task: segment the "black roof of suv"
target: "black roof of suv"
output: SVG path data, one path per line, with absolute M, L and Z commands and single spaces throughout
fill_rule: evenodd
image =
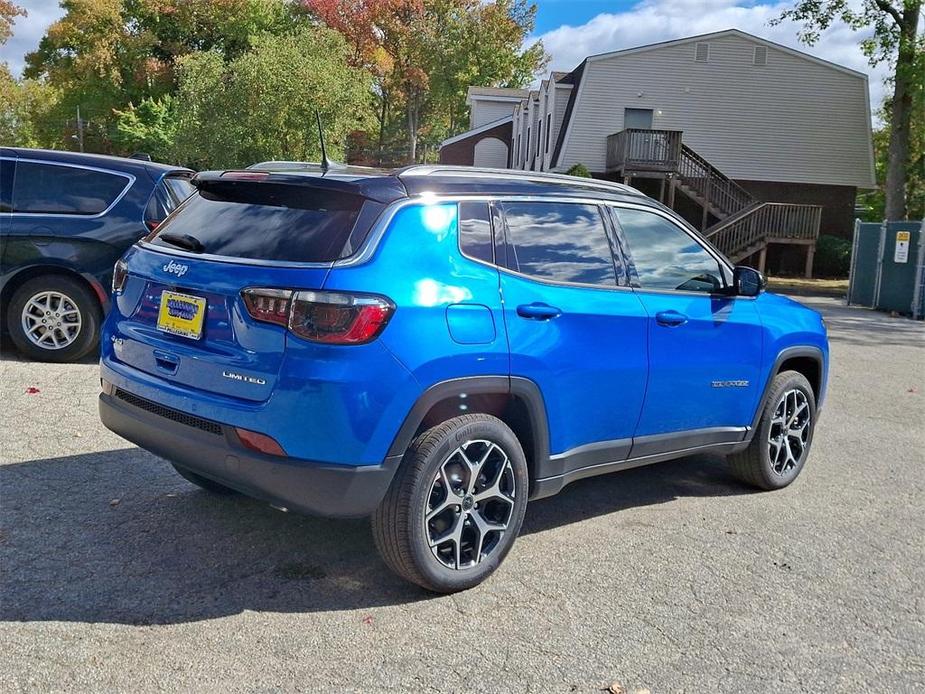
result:
M 296 184 L 302 181 L 309 185 L 320 177 L 331 187 L 338 187 L 337 182 L 344 183 L 343 191 L 361 194 L 371 199 L 386 203 L 405 197 L 431 193 L 439 195 L 495 194 L 504 195 L 552 195 L 583 197 L 592 197 L 603 200 L 625 201 L 630 199 L 655 205 L 659 204 L 630 186 L 607 181 L 558 174 L 462 166 L 430 165 L 415 165 L 397 169 L 380 169 L 365 167 L 333 165 L 326 173 L 317 163 L 278 161 L 272 161 L 251 165 L 246 171 L 263 171 L 272 176 L 273 181 Z M 215 180 L 230 172 L 211 171 L 198 174 L 196 180 Z

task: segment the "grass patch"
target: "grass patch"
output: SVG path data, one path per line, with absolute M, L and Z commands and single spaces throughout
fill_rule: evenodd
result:
M 848 279 L 810 279 L 800 278 L 770 277 L 768 281 L 768 289 L 774 292 L 801 295 L 830 296 L 840 298 L 846 296 L 848 291 Z

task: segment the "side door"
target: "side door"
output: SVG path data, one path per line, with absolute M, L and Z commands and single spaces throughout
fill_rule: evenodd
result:
M 603 209 L 593 202 L 563 201 L 512 201 L 501 203 L 500 246 L 495 254 L 499 265 L 504 318 L 509 341 L 511 376 L 529 378 L 540 387 L 547 411 L 551 457 L 548 468 L 538 471 L 539 478 L 564 474 L 584 467 L 620 461 L 627 457 L 644 397 L 646 378 L 646 314 L 637 296 L 626 284 L 619 254 L 615 256 Z
M 28 159 L 21 156 L 17 160 L 12 190 L 12 211 L 8 232 L 18 248 L 16 262 L 20 265 L 63 265 L 95 277 L 105 288 L 109 283 L 113 264 L 126 248 L 144 234 L 142 198 L 147 201 L 148 190 L 136 183 L 136 177 L 130 174 L 91 166 Z
M 665 213 L 651 209 L 619 206 L 611 208 L 617 227 L 617 236 L 624 249 L 630 280 L 648 315 L 649 377 L 645 401 L 636 431 L 633 457 L 740 440 L 753 417 L 761 385 L 759 377 L 763 345 L 763 329 L 754 299 L 730 296 L 723 292 L 732 279 L 728 267 L 693 233 Z

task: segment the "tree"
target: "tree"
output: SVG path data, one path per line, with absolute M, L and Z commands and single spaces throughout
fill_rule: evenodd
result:
M 0 62 L 0 143 L 13 146 L 32 147 L 47 146 L 54 136 L 49 132 L 49 113 L 56 103 L 57 95 L 50 86 L 31 80 L 16 80 L 5 65 Z
M 179 86 L 177 101 L 181 105 L 175 147 L 179 157 L 186 163 L 202 167 L 224 168 L 245 166 L 258 161 L 275 159 L 318 160 L 320 149 L 314 114 L 317 109 L 323 122 L 328 153 L 333 157 L 342 156 L 348 133 L 371 124 L 371 77 L 368 72 L 349 65 L 350 47 L 338 33 L 316 26 L 282 36 L 265 35 L 255 39 L 250 50 L 231 60 L 226 60 L 216 51 L 194 53 L 179 59 Z
M 215 50 L 229 60 L 249 50 L 255 38 L 266 33 L 284 33 L 292 30 L 296 21 L 291 2 L 276 0 L 61 0 L 65 15 L 49 27 L 37 50 L 26 56 L 25 77 L 44 81 L 53 86 L 60 97 L 54 116 L 59 125 L 59 138 L 65 134 L 65 124 L 74 120 L 78 106 L 83 119 L 91 121 L 101 138 L 97 148 L 108 149 L 121 147 L 116 122 L 131 104 L 142 104 L 147 99 L 157 101 L 176 91 L 175 65 L 179 58 L 190 53 Z
M 125 110 L 114 110 L 115 120 L 113 141 L 117 149 L 123 152 L 144 152 L 151 155 L 154 160 L 165 162 L 176 161 L 178 156 L 175 146 L 179 115 L 175 99 L 169 94 L 158 99 L 144 98 L 137 108 L 131 102 Z
M 302 0 L 301 6 L 306 12 L 343 36 L 351 48 L 350 64 L 365 69 L 373 76 L 374 84 L 373 89 L 376 100 L 377 136 L 377 152 L 379 163 L 382 163 L 384 142 L 391 99 L 390 85 L 386 80 L 394 66 L 393 58 L 385 49 L 386 35 L 382 27 L 387 25 L 387 19 L 400 5 L 403 0 Z
M 12 26 L 15 22 L 16 16 L 26 17 L 27 13 L 23 8 L 15 4 L 10 0 L 0 0 L 0 45 L 4 44 L 12 34 Z
M 911 155 L 913 105 L 925 97 L 925 80 L 922 68 L 925 39 L 917 33 L 923 0 L 861 0 L 860 4 L 845 0 L 799 0 L 794 7 L 782 13 L 775 23 L 790 20 L 801 22 L 804 27 L 800 34 L 801 40 L 810 45 L 814 44 L 823 32 L 836 21 L 841 21 L 854 30 L 870 29 L 874 33 L 862 42 L 862 47 L 872 66 L 886 61 L 893 66 L 892 84 L 893 94 L 889 107 L 890 129 L 885 179 L 885 216 L 887 220 L 905 219 L 907 210 L 906 191 Z
M 914 99 L 910 124 L 910 162 L 907 170 L 906 193 L 907 215 L 909 219 L 925 219 L 925 99 Z M 873 132 L 874 158 L 878 188 L 858 197 L 866 208 L 863 217 L 866 221 L 882 221 L 885 217 L 885 188 L 884 184 L 888 168 L 891 131 L 889 100 L 886 100 L 879 114 L 884 125 Z
M 448 134 L 454 134 L 468 125 L 466 98 L 469 86 L 522 87 L 530 83 L 538 72 L 545 68 L 548 58 L 541 42 L 535 42 L 525 49 L 521 49 L 535 25 L 536 6 L 528 4 L 527 0 L 497 0 L 488 4 L 474 0 L 461 4 L 445 24 L 431 57 L 428 69 L 434 110 L 447 122 Z
M 464 120 L 466 89 L 471 85 L 519 87 L 529 83 L 547 60 L 541 44 L 536 43 L 525 49 L 522 45 L 534 27 L 535 7 L 524 0 L 495 0 L 488 2 L 477 0 L 302 0 L 302 7 L 325 24 L 343 34 L 353 48 L 353 60 L 370 70 L 376 78 L 375 92 L 378 96 L 379 148 L 381 152 L 385 135 L 396 124 L 388 122 L 390 113 L 400 116 L 410 160 L 417 159 L 418 142 L 422 135 L 434 141 L 457 129 Z

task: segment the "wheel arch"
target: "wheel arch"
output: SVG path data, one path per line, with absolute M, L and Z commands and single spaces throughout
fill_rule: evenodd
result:
M 67 266 L 54 264 L 36 264 L 21 268 L 6 279 L 0 292 L 0 315 L 2 315 L 4 324 L 9 303 L 17 290 L 28 281 L 37 277 L 53 275 L 71 278 L 83 284 L 96 298 L 102 313 L 107 312 L 109 305 L 109 296 L 105 289 L 98 280 L 91 275 L 87 275 Z
M 786 348 L 778 354 L 770 371 L 756 412 L 751 427 L 751 431 L 756 430 L 767 402 L 774 377 L 783 371 L 792 370 L 802 374 L 809 381 L 818 405 L 821 405 L 821 396 L 824 388 L 825 366 L 823 351 L 818 347 L 806 345 Z
M 453 417 L 463 414 L 483 413 L 497 417 L 513 430 L 524 450 L 531 486 L 536 478 L 536 470 L 549 456 L 548 429 L 545 404 L 538 386 L 530 379 L 502 376 L 483 376 L 453 379 L 434 384 L 419 397 L 404 421 L 389 450 L 388 457 L 400 457 L 420 433 Z

